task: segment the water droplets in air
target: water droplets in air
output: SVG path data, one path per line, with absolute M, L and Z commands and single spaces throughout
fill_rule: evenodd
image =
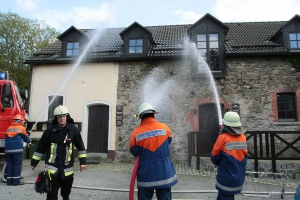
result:
M 142 86 L 142 102 L 146 102 L 151 104 L 155 109 L 161 112 L 162 111 L 170 106 L 171 100 L 169 96 L 169 94 L 172 89 L 175 85 L 175 81 L 167 75 L 167 74 L 162 68 L 158 67 L 152 70 L 144 79 Z

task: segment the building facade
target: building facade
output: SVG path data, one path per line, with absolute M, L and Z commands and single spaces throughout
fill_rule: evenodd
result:
M 252 131 L 265 130 L 300 130 L 300 67 L 300 22 L 300 18 L 297 14 L 288 21 L 223 23 L 208 13 L 193 24 L 157 26 L 145 27 L 136 22 L 125 28 L 111 28 L 100 31 L 79 29 L 72 26 L 58 37 L 58 40 L 26 59 L 25 63 L 31 64 L 32 68 L 29 109 L 31 122 L 38 124 L 33 132 L 38 138 L 51 119 L 51 113 L 56 105 L 63 104 L 69 108 L 72 116 L 80 128 L 88 152 L 101 154 L 105 157 L 121 161 L 130 161 L 132 158 L 129 152 L 129 140 L 131 132 L 140 123 L 134 116 L 138 111 L 138 106 L 145 101 L 151 103 L 158 112 L 155 118 L 165 123 L 171 128 L 173 139 L 171 146 L 171 158 L 177 161 L 187 161 L 188 145 L 187 134 L 192 131 L 202 132 L 203 139 L 213 146 L 223 114 L 229 110 L 239 112 L 244 130 Z

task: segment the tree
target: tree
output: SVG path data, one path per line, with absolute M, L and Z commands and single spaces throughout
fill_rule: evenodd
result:
M 20 17 L 19 15 L 11 12 L 5 13 L 0 13 L 0 70 L 4 71 L 8 71 L 10 78 L 16 81 L 20 89 L 24 88 L 28 89 L 29 85 L 30 73 L 30 65 L 23 63 L 26 58 L 39 50 L 45 47 L 55 40 L 55 39 L 60 33 L 55 30 L 56 29 L 50 27 L 42 21 L 34 20 Z

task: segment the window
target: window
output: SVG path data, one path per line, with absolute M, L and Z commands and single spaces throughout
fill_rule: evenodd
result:
M 289 34 L 290 44 L 290 48 L 297 49 L 299 49 L 300 47 L 300 33 L 291 33 Z
M 70 56 L 78 56 L 79 54 L 79 42 L 68 42 L 67 45 L 67 54 L 65 55 Z
M 295 94 L 291 93 L 278 93 L 277 96 L 278 115 L 279 122 L 280 121 L 296 121 L 296 117 Z
M 219 39 L 218 34 L 198 34 L 197 37 L 197 47 L 199 55 L 198 62 L 198 72 L 204 71 L 207 64 L 211 71 L 220 71 L 219 54 Z
M 130 54 L 135 53 L 142 53 L 143 47 L 143 40 L 141 39 L 133 39 L 129 41 L 129 52 Z
M 47 100 L 48 112 L 46 121 L 49 121 L 53 119 L 53 112 L 56 107 L 60 105 L 64 105 L 64 96 L 54 95 L 49 95 L 48 97 L 47 95 Z M 53 99 L 54 97 L 54 101 Z
M 1 88 L 3 89 L 2 94 L 1 101 L 1 105 L 2 103 L 3 108 L 12 108 L 13 106 L 13 97 L 10 90 L 11 90 L 11 85 L 8 83 L 4 84 L 7 85 L 9 85 L 9 87 L 5 87 L 5 86 L 0 87 Z M 5 94 L 4 88 L 8 89 L 9 90 L 7 97 Z M 1 89 L 0 92 L 1 94 Z

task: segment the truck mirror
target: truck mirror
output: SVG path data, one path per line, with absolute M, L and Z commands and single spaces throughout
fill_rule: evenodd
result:
M 21 89 L 20 95 L 23 99 L 27 99 L 28 97 L 28 90 L 27 89 L 23 89 L 22 91 Z
M 4 96 L 7 97 L 9 97 L 11 94 L 11 85 L 9 83 L 5 83 L 3 87 L 4 92 Z

